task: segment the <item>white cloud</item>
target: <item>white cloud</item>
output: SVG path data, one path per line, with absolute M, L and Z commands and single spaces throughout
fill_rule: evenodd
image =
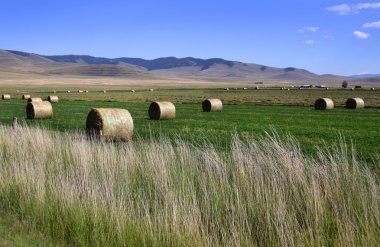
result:
M 358 31 L 354 31 L 353 33 L 357 38 L 361 39 L 365 39 L 369 38 L 370 34 L 364 32 Z
M 366 23 L 362 26 L 364 27 L 362 28 L 380 28 L 380 21 L 376 21 L 378 22 Z
M 327 7 L 326 10 L 337 13 L 337 14 L 342 15 L 346 15 L 350 14 L 359 13 L 359 10 L 367 9 L 371 9 L 380 8 L 380 2 L 370 2 L 372 3 L 368 3 L 350 4 L 344 4 Z
M 319 29 L 319 27 L 313 26 L 308 26 L 310 27 L 305 27 L 298 30 L 300 32 L 317 32 Z
M 312 45 L 316 43 L 316 41 L 314 40 L 307 40 L 303 42 L 308 45 Z
M 341 15 L 346 15 L 352 12 L 352 7 L 347 4 L 341 4 L 343 5 L 338 5 L 325 8 L 329 11 L 334 12 L 335 12 Z

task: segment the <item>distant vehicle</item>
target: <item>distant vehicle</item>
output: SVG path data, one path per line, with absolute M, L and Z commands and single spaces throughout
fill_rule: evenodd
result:
M 300 86 L 300 89 L 304 89 L 313 88 L 313 85 L 304 85 Z
M 317 85 L 314 87 L 319 88 L 327 88 L 327 86 L 323 85 Z

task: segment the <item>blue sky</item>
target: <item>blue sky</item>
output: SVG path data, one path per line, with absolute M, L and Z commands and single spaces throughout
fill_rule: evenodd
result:
M 141 0 L 137 1 L 119 0 L 64 0 L 60 1 L 48 0 L 0 0 L 0 49 L 11 49 L 47 55 L 81 54 L 113 58 L 118 57 L 139 57 L 149 59 L 167 56 L 209 58 L 218 57 L 231 60 L 263 64 L 267 66 L 304 68 L 319 74 L 330 73 L 344 75 L 364 73 L 380 73 L 380 2 L 352 1 L 300 0 L 256 1 L 230 0 L 194 0 L 190 1 L 172 0 Z

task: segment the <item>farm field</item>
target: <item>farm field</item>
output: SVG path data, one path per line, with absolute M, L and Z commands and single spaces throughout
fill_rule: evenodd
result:
M 146 139 L 162 135 L 174 138 L 180 137 L 191 142 L 199 144 L 207 140 L 219 148 L 224 149 L 229 145 L 234 134 L 244 137 L 260 138 L 267 132 L 276 131 L 281 137 L 291 135 L 299 141 L 302 150 L 307 154 L 315 154 L 318 146 L 334 146 L 342 135 L 348 143 L 353 143 L 360 157 L 371 163 L 380 148 L 380 133 L 377 126 L 380 121 L 380 91 L 359 90 L 355 92 L 347 90 L 293 90 L 289 91 L 273 90 L 249 90 L 225 91 L 221 89 L 173 89 L 171 90 L 158 90 L 151 92 L 141 90 L 134 93 L 127 91 L 117 91 L 81 93 L 57 93 L 60 99 L 59 104 L 53 104 L 54 116 L 52 120 L 25 120 L 25 108 L 26 102 L 21 99 L 21 94 L 16 94 L 11 101 L 0 101 L 1 112 L 0 123 L 9 125 L 13 116 L 17 116 L 20 122 L 32 126 L 41 126 L 52 130 L 84 132 L 86 117 L 91 108 L 97 107 L 124 108 L 129 110 L 133 117 L 135 126 L 135 137 L 141 137 Z M 168 100 L 176 103 L 177 116 L 175 120 L 161 121 L 148 120 L 147 112 L 149 105 L 152 100 Z M 222 112 L 212 113 L 202 113 L 200 102 L 207 97 L 212 98 L 221 98 L 225 104 Z M 330 97 L 334 100 L 337 107 L 333 110 L 327 111 L 316 111 L 312 106 L 317 97 Z M 348 110 L 343 107 L 346 98 L 359 96 L 363 98 L 369 108 L 358 110 Z M 52 93 L 35 91 L 30 93 L 34 96 L 45 98 Z
M 280 245 L 337 245 L 354 246 L 380 242 L 378 226 L 378 197 L 380 135 L 378 124 L 380 120 L 380 91 L 360 90 L 355 91 L 343 90 L 238 90 L 226 91 L 222 89 L 159 89 L 152 92 L 142 89 L 133 93 L 128 90 L 91 91 L 87 93 L 56 93 L 61 101 L 53 105 L 54 117 L 48 120 L 26 120 L 26 101 L 21 99 L 22 92 L 11 92 L 12 100 L 0 100 L 0 162 L 0 208 L 1 212 L 0 245 L 23 245 L 27 242 L 33 246 L 60 246 L 103 246 L 109 244 L 116 246 L 199 246 L 216 245 L 225 246 Z M 135 129 L 132 143 L 89 142 L 84 136 L 86 117 L 92 107 L 127 108 L 133 117 Z M 157 121 L 148 120 L 148 107 L 152 100 L 169 100 L 176 104 L 176 119 Z M 203 113 L 200 104 L 206 98 L 221 98 L 224 103 L 223 112 Z M 336 109 L 325 111 L 314 110 L 315 98 L 330 97 L 336 101 Z M 350 110 L 343 107 L 345 100 L 351 97 L 362 97 L 368 108 L 357 110 Z M 53 93 L 37 88 L 27 94 L 44 98 Z M 10 131 L 13 116 L 18 118 L 20 128 L 15 132 Z M 28 230 L 28 237 L 19 236 Z M 357 157 L 351 156 L 354 149 Z

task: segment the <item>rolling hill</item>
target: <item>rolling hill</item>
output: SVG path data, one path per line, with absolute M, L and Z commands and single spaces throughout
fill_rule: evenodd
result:
M 239 81 L 255 81 L 259 80 L 268 81 L 285 81 L 290 82 L 339 83 L 344 79 L 350 80 L 351 78 L 333 75 L 319 75 L 306 70 L 292 67 L 282 68 L 271 67 L 264 65 L 225 60 L 220 58 L 202 59 L 190 57 L 182 58 L 170 57 L 166 57 L 149 60 L 138 58 L 129 58 L 125 57 L 113 58 L 96 57 L 85 55 L 68 55 L 46 56 L 25 52 L 6 50 L 0 50 L 0 71 L 6 71 L 26 73 L 37 73 L 43 75 L 67 75 L 90 76 L 104 76 L 138 78 L 146 77 L 153 78 L 180 78 L 214 80 Z M 370 81 L 377 81 L 379 77 L 371 78 L 357 78 L 351 79 L 356 83 L 361 80 Z

